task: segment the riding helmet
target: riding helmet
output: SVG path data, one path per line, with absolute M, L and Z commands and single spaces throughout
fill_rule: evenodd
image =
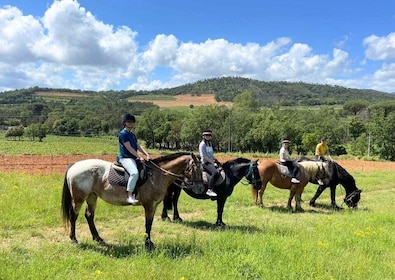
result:
M 124 115 L 122 121 L 123 124 L 126 124 L 124 123 L 128 121 L 135 122 L 136 120 L 135 118 L 132 114 L 128 113 Z
M 290 141 L 286 139 L 281 142 L 283 143 L 290 143 Z

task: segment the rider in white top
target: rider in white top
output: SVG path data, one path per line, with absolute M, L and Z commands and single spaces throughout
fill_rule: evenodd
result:
M 296 184 L 301 182 L 296 178 L 298 171 L 298 169 L 297 164 L 294 162 L 290 156 L 288 148 L 289 146 L 290 141 L 288 140 L 283 140 L 282 142 L 282 146 L 279 153 L 280 161 L 281 164 L 287 166 L 293 170 L 293 172 L 291 182 Z

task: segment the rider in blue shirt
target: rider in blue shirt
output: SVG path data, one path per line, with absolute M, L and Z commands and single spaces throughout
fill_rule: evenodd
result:
M 139 155 L 138 152 L 139 151 L 145 155 L 147 160 L 151 159 L 149 155 L 142 146 L 139 145 L 136 135 L 132 131 L 136 123 L 136 120 L 134 116 L 128 113 L 124 115 L 122 122 L 124 127 L 120 132 L 118 137 L 119 141 L 119 161 L 125 169 L 130 175 L 127 185 L 127 189 L 128 195 L 127 202 L 131 204 L 137 204 L 138 201 L 133 193 L 136 184 L 138 179 L 138 170 L 136 160 L 137 159 L 144 161 L 144 158 Z

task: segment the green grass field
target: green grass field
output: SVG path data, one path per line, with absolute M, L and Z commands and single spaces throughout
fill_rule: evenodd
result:
M 144 251 L 144 212 L 142 207 L 116 207 L 99 200 L 95 220 L 100 234 L 110 246 L 102 247 L 93 242 L 82 210 L 78 220 L 76 233 L 80 243 L 77 247 L 70 244 L 68 233 L 62 226 L 60 214 L 60 203 L 63 180 L 63 174 L 36 175 L 13 172 L 0 173 L 0 279 L 212 279 L 391 279 L 395 279 L 395 192 L 394 173 L 390 171 L 353 172 L 358 185 L 363 191 L 358 210 L 331 211 L 328 189 L 317 202 L 322 207 L 312 208 L 307 204 L 317 187 L 309 183 L 303 195 L 305 213 L 292 213 L 285 209 L 288 192 L 268 185 L 264 198 L 265 208 L 259 208 L 252 204 L 250 188 L 243 179 L 225 205 L 224 221 L 229 226 L 223 231 L 213 227 L 216 217 L 216 202 L 192 199 L 182 192 L 178 207 L 184 223 L 163 222 L 160 218 L 162 203 L 157 210 L 152 231 L 152 239 L 157 249 L 150 253 Z M 60 154 L 68 154 L 73 147 L 83 147 L 90 155 L 94 141 L 58 137 L 53 143 L 59 146 L 49 151 Z M 49 153 L 37 147 L 29 149 L 23 146 L 34 142 L 24 141 L 19 143 L 20 151 L 33 150 L 35 155 Z M 113 153 L 113 139 L 108 139 L 108 145 L 105 139 L 100 146 L 103 152 Z M 338 186 L 337 201 L 340 205 L 345 194 L 344 189 Z M 4 150 L 18 154 L 17 148 L 13 147 Z M 0 151 L 6 147 L 0 140 Z

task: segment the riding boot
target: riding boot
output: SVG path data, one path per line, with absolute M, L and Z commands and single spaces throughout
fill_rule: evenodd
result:
M 208 189 L 206 193 L 208 195 L 212 197 L 216 197 L 217 195 L 213 190 L 213 188 L 215 184 L 215 182 L 217 178 L 217 174 L 216 174 L 210 178 L 208 184 Z

